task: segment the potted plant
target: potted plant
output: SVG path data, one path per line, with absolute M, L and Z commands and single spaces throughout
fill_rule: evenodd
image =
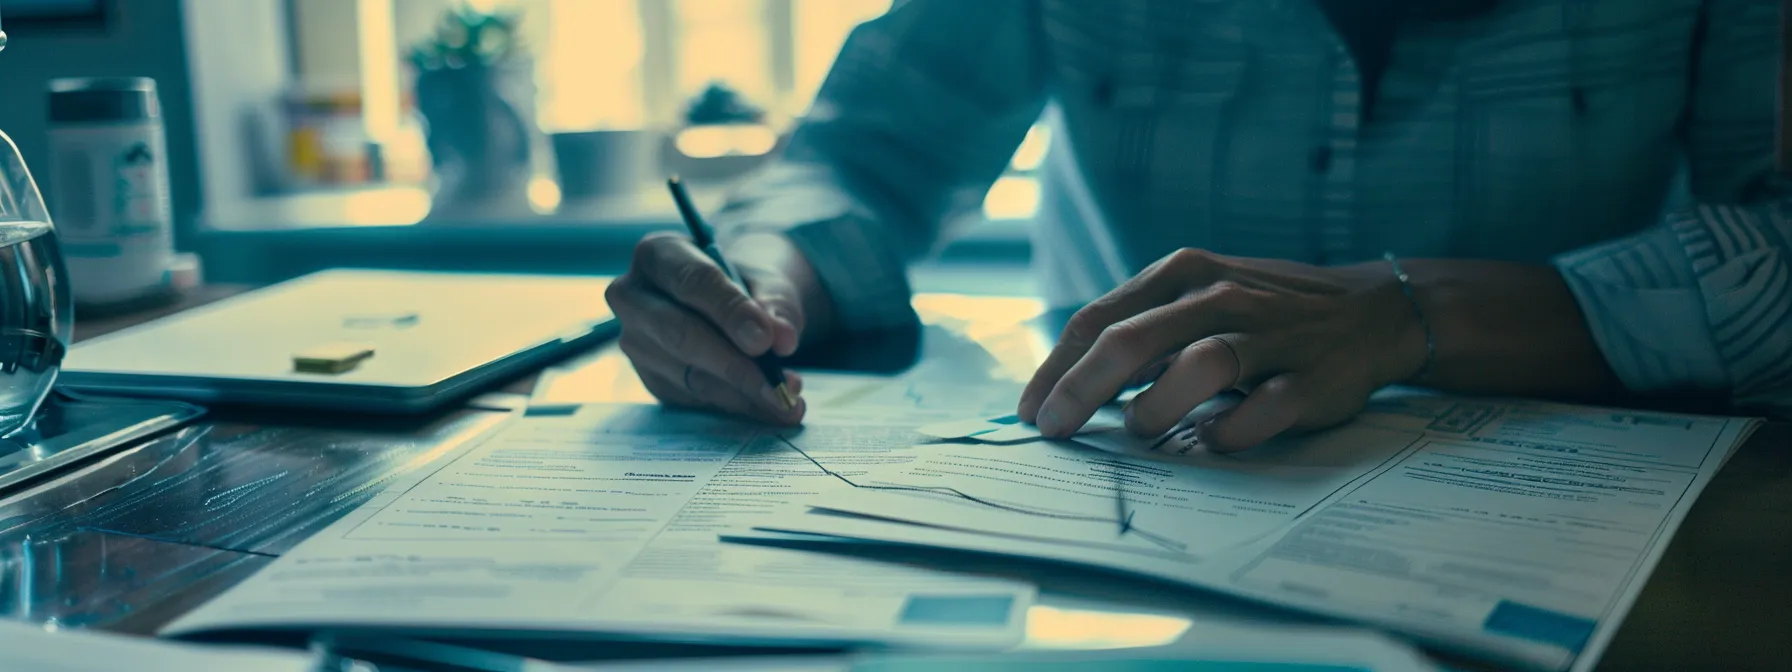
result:
M 668 161 L 680 175 L 692 180 L 716 180 L 732 178 L 748 172 L 765 161 L 779 143 L 778 133 L 765 122 L 766 112 L 724 82 L 712 82 L 686 105 L 683 127 L 674 134 L 668 150 Z
M 427 144 L 436 180 L 431 217 L 458 217 L 480 214 L 509 214 L 528 210 L 528 185 L 537 177 L 551 171 L 548 151 L 535 120 L 536 94 L 532 61 L 517 32 L 521 14 L 512 10 L 485 12 L 463 3 L 446 13 L 433 35 L 411 49 L 408 59 L 416 74 L 416 106 L 427 127 Z

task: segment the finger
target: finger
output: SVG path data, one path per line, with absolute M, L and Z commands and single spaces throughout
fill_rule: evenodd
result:
M 626 326 L 632 319 L 641 327 L 625 330 L 621 340 L 632 343 L 643 359 L 654 363 L 667 378 L 682 378 L 682 366 L 687 364 L 729 383 L 742 395 L 763 399 L 769 408 L 783 409 L 782 399 L 767 381 L 755 362 L 739 351 L 710 325 L 679 306 L 655 294 L 643 292 L 620 300 L 614 308 Z
M 782 405 L 768 406 L 761 400 L 742 393 L 720 379 L 698 370 L 693 366 L 677 362 L 664 353 L 654 352 L 654 344 L 625 340 L 619 344 L 633 360 L 644 363 L 635 368 L 647 390 L 667 405 L 719 411 L 764 422 L 791 425 L 801 420 L 803 407 L 800 399 L 797 409 L 785 409 Z
M 1244 355 L 1250 341 L 1247 336 L 1233 334 L 1220 338 L 1204 338 L 1185 347 L 1162 376 L 1149 388 L 1142 392 L 1125 408 L 1126 428 L 1140 436 L 1157 437 L 1169 431 L 1198 406 L 1250 376 L 1245 362 L 1256 358 Z
M 625 326 L 624 338 L 633 335 L 642 340 L 649 341 L 672 361 L 694 364 L 700 369 L 726 380 L 736 381 L 739 389 L 749 395 L 761 393 L 760 387 L 769 388 L 755 363 L 710 324 L 684 307 L 654 291 L 636 291 L 622 294 L 612 301 L 612 309 Z
M 657 372 L 642 371 L 640 375 L 644 386 L 667 406 L 719 412 L 756 421 L 789 426 L 795 422 L 788 417 L 771 414 L 755 405 L 750 400 L 731 391 L 725 396 L 700 399 L 687 388 L 682 378 L 671 379 Z M 708 375 L 696 372 L 692 374 L 692 381 L 697 384 L 698 376 Z M 713 381 L 704 381 L 702 385 L 713 384 Z
M 612 283 L 606 291 L 606 297 L 613 313 L 622 325 L 618 346 L 644 384 L 658 371 L 674 368 L 680 364 L 664 350 L 658 347 L 651 347 L 656 339 L 650 335 L 644 335 L 647 329 L 639 322 L 643 315 L 635 306 L 634 299 L 626 297 L 619 291 L 628 276 L 625 274 Z M 696 401 L 680 390 L 648 385 L 648 391 L 663 402 L 684 406 L 695 405 Z
M 1143 386 L 1153 383 L 1163 375 L 1173 363 L 1180 351 L 1160 358 L 1154 362 L 1147 365 L 1136 373 L 1124 383 L 1123 389 L 1129 389 Z
M 805 322 L 799 291 L 793 282 L 781 274 L 755 268 L 742 268 L 741 272 L 750 289 L 751 298 L 772 318 L 771 350 L 780 356 L 790 356 L 796 351 Z
M 1308 413 L 1315 393 L 1319 392 L 1302 373 L 1286 373 L 1274 377 L 1255 387 L 1235 409 L 1216 416 L 1197 426 L 1197 439 L 1210 450 L 1223 453 L 1240 451 L 1254 447 L 1291 429 Z
M 1234 388 L 1223 391 L 1208 401 L 1198 405 L 1179 423 L 1179 428 L 1185 428 L 1192 429 L 1201 424 L 1216 417 L 1229 412 L 1238 406 L 1244 400 L 1245 395 Z
M 1216 256 L 1204 252 L 1185 249 L 1164 257 L 1117 288 L 1077 311 L 1067 323 L 1056 345 L 1025 388 L 1017 411 L 1024 421 L 1036 424 L 1038 412 L 1061 378 L 1096 342 L 1112 325 L 1178 299 L 1190 288 L 1206 286 L 1223 274 L 1223 266 Z M 1153 356 L 1164 354 L 1159 351 L 1149 354 Z
M 769 314 L 728 278 L 725 272 L 689 241 L 673 233 L 651 235 L 637 246 L 632 269 L 640 273 L 643 280 L 676 302 L 688 307 L 724 332 L 739 350 L 753 356 L 763 353 L 771 347 L 774 321 Z
M 628 357 L 637 376 L 651 394 L 665 404 L 686 407 L 703 407 L 703 403 L 694 397 L 677 381 L 671 381 L 661 372 L 676 367 L 676 363 L 665 361 L 665 355 L 643 345 L 639 339 L 631 339 L 627 333 L 618 342 L 619 349 Z
M 744 391 L 731 385 L 728 394 L 712 393 L 722 379 L 682 360 L 653 341 L 626 333 L 619 340 L 619 346 L 635 365 L 638 374 L 646 384 L 650 376 L 662 382 L 662 389 L 647 388 L 659 399 L 673 405 L 702 408 L 715 408 L 765 421 L 786 424 L 799 423 L 806 411 L 806 404 L 801 397 L 804 382 L 799 373 L 784 369 L 787 388 L 797 404 L 793 407 L 785 406 L 780 395 Z
M 1226 283 L 1211 286 L 1194 296 L 1145 312 L 1109 327 L 1088 351 L 1063 374 L 1040 407 L 1035 423 L 1046 436 L 1065 436 L 1082 426 L 1100 405 L 1113 397 L 1124 381 L 1154 358 L 1210 335 L 1231 331 L 1240 324 L 1236 317 L 1243 309 L 1237 304 L 1249 300 L 1249 290 Z
M 805 401 L 798 399 L 793 407 L 784 407 L 782 401 L 770 402 L 763 398 L 753 398 L 739 392 L 730 382 L 703 371 L 692 369 L 685 387 L 697 398 L 710 401 L 714 406 L 732 414 L 764 422 L 781 425 L 792 426 L 799 423 L 806 409 Z
M 663 404 L 676 407 L 708 409 L 714 406 L 697 399 L 684 389 L 681 381 L 670 380 L 656 371 L 637 367 L 637 374 L 646 389 Z

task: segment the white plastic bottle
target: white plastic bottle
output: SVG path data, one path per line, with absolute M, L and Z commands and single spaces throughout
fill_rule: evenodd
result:
M 130 302 L 171 292 L 174 261 L 173 226 L 165 138 L 154 80 L 146 78 L 79 78 L 53 80 L 50 85 L 50 157 L 51 205 L 68 268 L 73 299 L 77 305 L 104 306 Z

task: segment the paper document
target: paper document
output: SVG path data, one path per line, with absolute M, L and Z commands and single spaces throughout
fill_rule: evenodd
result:
M 991 445 L 934 444 L 917 447 L 915 461 L 865 466 L 852 480 L 853 488 L 817 497 L 810 502 L 816 508 L 995 535 L 1065 544 L 1096 560 L 1116 552 L 1140 555 L 1177 564 L 1192 563 L 1271 533 L 1339 491 L 1362 473 L 1380 466 L 1412 443 L 1412 435 L 1370 426 L 1358 426 L 1301 440 L 1290 448 L 1277 447 L 1262 454 L 1218 455 L 1203 453 L 1184 459 L 1152 459 L 1096 450 L 1073 441 Z
M 1208 623 L 1167 644 L 1078 650 L 1040 650 L 982 654 L 871 654 L 845 656 L 670 659 L 593 664 L 580 667 L 591 672 L 1002 672 L 1115 672 L 1443 672 L 1415 649 L 1383 635 L 1359 628 L 1267 625 L 1221 625 Z
M 204 646 L 156 640 L 149 638 L 79 631 L 49 631 L 32 624 L 0 620 L 0 672 L 115 672 L 123 669 L 138 672 L 238 672 L 244 670 L 272 672 L 311 672 L 312 656 L 302 652 L 259 648 Z
M 757 526 L 763 533 L 815 535 L 809 541 L 904 543 L 1065 561 L 1118 569 L 1387 627 L 1441 646 L 1540 669 L 1589 668 L 1604 647 L 1691 503 L 1723 462 L 1757 425 L 1750 420 L 1391 393 L 1380 396 L 1359 421 L 1316 435 L 1286 439 L 1240 454 L 1151 455 L 1069 442 L 928 445 L 910 462 L 864 468 L 852 479 L 859 487 L 815 498 L 811 511 Z M 757 533 L 747 530 L 728 537 L 751 541 Z
M 809 417 L 805 418 L 805 424 L 815 421 L 838 423 L 863 422 L 874 424 L 899 424 L 910 429 L 942 421 L 959 420 L 968 417 L 1013 414 L 1021 389 L 1017 383 L 983 381 L 968 382 L 941 375 L 940 367 L 924 363 L 902 376 L 892 377 L 848 374 L 816 373 L 805 374 L 803 395 L 808 403 Z
M 524 416 L 427 471 L 395 485 L 229 592 L 169 626 L 165 635 L 234 629 L 360 626 L 447 632 L 550 633 L 561 639 L 590 634 L 759 642 L 859 642 L 997 649 L 1019 643 L 1032 586 L 811 553 L 720 544 L 717 531 L 754 524 L 768 512 L 838 485 L 793 450 L 798 444 L 841 464 L 900 460 L 915 437 L 912 430 L 816 427 L 780 433 L 702 414 L 620 405 L 583 407 L 568 415 Z

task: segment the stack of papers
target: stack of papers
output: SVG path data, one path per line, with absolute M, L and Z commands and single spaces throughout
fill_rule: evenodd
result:
M 934 435 L 961 434 L 955 442 L 921 446 L 904 460 L 870 464 L 834 464 L 817 455 L 814 463 L 850 485 L 727 538 L 777 544 L 901 544 L 1066 562 L 1115 570 L 1379 626 L 1443 648 L 1547 671 L 1592 666 L 1696 496 L 1758 422 L 1744 419 L 1608 410 L 1523 401 L 1498 402 L 1394 392 L 1379 396 L 1360 419 L 1342 427 L 1229 455 L 1137 442 L 1108 422 L 1067 441 L 1030 440 L 1006 417 L 931 426 Z
M 803 429 L 768 428 L 652 406 L 544 404 L 401 481 L 247 581 L 163 630 L 176 637 L 251 629 L 368 628 L 441 637 L 643 638 L 683 642 L 877 645 L 967 650 L 1008 650 L 1023 641 L 1032 585 L 806 550 L 909 547 L 1051 561 L 1125 573 L 1375 627 L 1433 646 L 1540 670 L 1587 669 L 1598 659 L 1698 492 L 1758 424 L 1750 420 L 1388 392 L 1348 425 L 1230 455 L 1207 453 L 1185 434 L 1148 442 L 1129 437 L 1110 409 L 1069 441 L 1048 441 L 1010 415 L 1019 383 L 991 380 L 992 363 L 933 359 L 900 378 L 814 374 L 804 378 L 810 415 Z M 1404 669 L 1348 660 L 1323 669 Z
M 720 543 L 719 531 L 753 525 L 769 513 L 843 486 L 792 450 L 793 444 L 835 464 L 871 465 L 897 460 L 924 438 L 908 427 L 879 426 L 859 417 L 850 425 L 815 424 L 799 432 L 779 433 L 709 415 L 636 405 L 582 406 L 569 413 L 525 416 L 403 480 L 223 595 L 170 625 L 162 634 L 180 636 L 248 629 L 374 629 L 439 637 L 482 636 L 555 639 L 630 637 L 691 642 L 774 644 L 870 644 L 1000 650 L 1020 643 L 1035 588 L 1027 584 L 812 553 Z

